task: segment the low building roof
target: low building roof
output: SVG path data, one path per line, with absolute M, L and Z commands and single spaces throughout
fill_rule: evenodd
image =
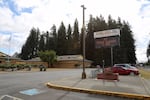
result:
M 10 56 L 2 52 L 0 52 L 0 57 L 5 57 Z
M 71 60 L 82 61 L 83 60 L 83 56 L 81 55 L 65 55 L 61 56 L 58 56 L 57 59 L 59 61 L 73 61 Z M 91 62 L 93 61 L 89 60 L 85 59 L 86 62 Z
M 18 60 L 22 60 L 19 58 L 6 56 L 4 57 L 0 57 L 0 59 L 7 59 Z
M 73 60 L 82 60 L 83 58 L 83 56 L 81 55 L 62 55 L 64 56 L 59 56 L 58 55 L 57 60 L 60 61 Z

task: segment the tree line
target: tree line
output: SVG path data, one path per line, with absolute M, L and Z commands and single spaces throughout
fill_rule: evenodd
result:
M 108 16 L 108 20 L 106 21 L 102 15 L 95 17 L 91 15 L 87 24 L 86 27 L 85 51 L 86 59 L 91 60 L 95 63 L 93 64 L 98 64 L 102 65 L 102 60 L 106 61 L 105 62 L 105 65 L 111 65 L 111 59 L 110 48 L 102 48 L 96 49 L 95 47 L 94 32 L 99 31 L 100 31 L 119 28 L 121 33 L 120 36 L 120 46 L 113 47 L 113 51 L 114 63 L 129 63 L 133 64 L 136 63 L 135 46 L 135 40 L 134 40 L 132 32 L 131 27 L 128 22 L 124 21 L 123 19 L 123 22 L 119 16 L 117 20 L 116 20 L 111 17 L 111 15 Z M 58 29 L 57 29 L 55 25 L 53 25 L 49 31 L 44 32 L 40 32 L 40 28 L 32 28 L 28 37 L 24 45 L 22 47 L 20 55 L 19 53 L 20 58 L 27 60 L 38 56 L 38 52 L 41 51 L 52 50 L 56 51 L 57 56 L 58 55 L 71 55 L 82 54 L 82 40 L 83 30 L 79 28 L 78 20 L 76 19 L 74 22 L 73 28 L 70 24 L 66 27 L 62 21 Z

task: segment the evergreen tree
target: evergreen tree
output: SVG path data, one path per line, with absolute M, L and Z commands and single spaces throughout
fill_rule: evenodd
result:
M 39 51 L 45 51 L 45 41 L 43 33 L 42 35 L 40 35 L 39 47 Z
M 52 41 L 52 50 L 58 51 L 57 50 L 57 33 L 56 26 L 54 24 L 51 29 L 52 39 L 51 37 Z
M 127 56 L 123 53 L 125 50 L 126 49 L 122 49 L 120 45 L 121 43 L 122 45 L 121 41 L 122 43 L 122 36 L 123 38 L 122 32 L 123 34 L 123 28 L 124 26 L 123 25 L 120 17 L 118 17 L 118 19 L 116 23 L 116 28 L 120 29 L 120 42 L 118 47 L 113 48 L 113 51 L 114 63 L 124 63 L 125 61 L 124 57 L 125 59 L 126 57 L 124 56 Z
M 60 55 L 65 55 L 66 53 L 66 29 L 63 22 L 62 22 L 58 30 L 58 34 L 57 43 L 57 54 Z
M 105 65 L 111 65 L 111 52 L 110 48 L 103 48 L 95 49 L 94 44 L 95 46 L 94 37 L 94 32 L 101 31 L 105 30 L 112 29 L 120 27 L 120 29 L 123 25 L 123 29 L 121 30 L 120 43 L 120 47 L 113 47 L 113 51 L 114 61 L 116 63 L 135 63 L 136 61 L 135 51 L 135 47 L 134 42 L 135 42 L 133 38 L 132 32 L 128 23 L 124 22 L 122 25 L 120 18 L 118 18 L 118 21 L 113 20 L 109 14 L 108 21 L 108 23 L 106 23 L 106 22 L 102 15 L 99 17 L 93 18 L 91 15 L 90 18 L 88 25 L 88 32 L 86 38 L 86 55 L 87 59 L 90 59 L 94 61 L 98 64 L 101 64 L 102 66 L 102 60 L 105 60 Z M 94 58 L 93 56 L 94 54 Z
M 116 28 L 116 21 L 112 19 L 111 15 L 109 15 L 108 18 L 108 29 L 112 29 Z
M 95 26 L 94 31 L 101 31 L 109 29 L 108 28 L 108 26 L 103 16 L 101 14 L 99 18 L 98 16 L 95 20 L 96 25 Z
M 86 58 L 90 60 L 94 60 L 94 54 L 95 48 L 94 35 L 94 24 L 95 26 L 94 22 L 95 24 L 94 19 L 91 14 L 90 19 L 88 25 L 86 38 L 85 42 L 86 40 L 85 45 L 86 50 L 85 48 L 86 55 Z M 83 32 L 83 31 L 82 30 L 82 32 Z
M 80 49 L 79 38 L 79 31 L 77 18 L 74 23 L 73 36 L 73 48 L 75 51 L 74 52 L 75 54 L 79 54 Z
M 27 47 L 28 46 L 24 44 L 21 50 L 21 52 L 19 56 L 20 58 L 25 60 L 29 59 L 28 55 L 30 51 L 29 50 Z
M 104 19 L 102 15 L 99 16 L 101 17 L 92 18 L 94 17 L 90 16 L 90 20 L 89 20 L 87 33 L 86 40 L 86 55 L 87 59 L 93 60 L 96 64 L 101 64 L 102 66 L 102 59 L 103 61 L 105 57 L 103 56 L 105 56 L 104 51 L 106 51 L 102 48 L 96 49 L 95 47 L 94 32 L 101 31 L 107 29 L 107 24 Z
M 120 38 L 120 46 L 116 47 L 113 47 L 113 51 L 114 63 L 135 63 L 136 61 L 135 48 L 135 40 L 134 40 L 131 28 L 128 22 L 123 21 L 123 23 L 119 17 L 117 21 L 112 18 L 110 14 L 108 17 L 108 21 L 106 22 L 103 16 L 101 14 L 100 16 L 95 18 L 91 16 L 90 17 L 89 22 L 87 25 L 87 30 L 85 46 L 86 58 L 95 62 L 102 65 L 102 60 L 105 60 L 105 65 L 110 65 L 111 63 L 111 59 L 110 48 L 100 48 L 96 49 L 95 47 L 94 32 L 107 30 L 110 29 L 120 28 L 120 33 L 121 31 Z M 83 30 L 81 30 L 81 34 L 79 36 L 78 20 L 77 22 L 77 18 L 74 23 L 73 32 L 69 23 L 67 30 L 67 32 L 63 22 L 61 24 L 57 32 L 56 27 L 55 25 L 52 26 L 51 31 L 52 32 L 47 32 L 41 35 L 39 40 L 39 36 L 40 32 L 39 29 L 32 28 L 30 32 L 30 34 L 22 48 L 20 56 L 23 59 L 30 59 L 37 56 L 37 52 L 39 51 L 52 50 L 56 50 L 58 55 L 73 54 L 77 54 L 82 53 L 83 47 L 82 49 L 83 39 Z M 148 58 L 149 56 L 149 55 L 148 48 L 147 53 Z
M 68 25 L 67 34 L 67 43 L 66 44 L 67 54 L 73 54 L 73 44 L 72 33 L 72 29 L 70 24 Z
M 147 54 L 146 52 L 148 60 L 149 64 L 150 62 L 150 41 L 147 48 Z
M 96 59 L 97 59 L 101 60 L 97 63 L 100 63 L 101 67 L 103 63 L 104 60 L 105 66 L 110 66 L 111 64 L 111 55 L 110 48 L 103 47 L 96 50 L 100 53 L 98 54 L 97 53 L 96 51 L 95 55 Z M 95 26 L 100 29 L 97 31 L 104 31 L 110 29 L 108 28 L 112 28 L 108 26 L 110 25 L 107 23 L 106 22 L 103 16 L 101 14 L 99 18 L 96 19 L 100 21 L 97 22 L 99 22 L 98 26 Z M 98 55 L 99 55 L 98 59 L 97 56 Z M 111 15 L 110 18 L 111 20 Z
M 39 45 L 39 37 L 40 33 L 39 29 L 32 28 L 30 32 L 30 34 L 26 41 L 26 42 L 23 46 L 22 51 L 21 49 L 21 54 L 20 55 L 22 59 L 30 59 L 38 56 L 37 55 L 37 54 L 39 46 L 38 43 Z
M 45 39 L 46 43 L 45 46 L 45 50 L 50 50 L 51 46 L 50 48 L 50 33 L 47 31 L 45 34 L 46 41 Z
M 133 38 L 132 32 L 130 28 L 129 24 L 124 21 L 123 23 L 123 27 L 121 31 L 122 33 L 121 32 L 120 43 L 120 48 L 122 51 L 123 52 L 119 55 L 123 55 L 122 59 L 123 57 L 123 63 L 128 63 L 135 64 L 136 62 L 135 46 L 134 43 L 135 45 L 135 40 Z

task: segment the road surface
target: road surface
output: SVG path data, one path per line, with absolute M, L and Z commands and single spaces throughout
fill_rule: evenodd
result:
M 83 93 L 69 92 L 61 90 L 58 90 L 47 88 L 47 86 L 45 86 L 45 83 L 50 81 L 64 79 L 62 78 L 77 76 L 81 76 L 82 70 L 83 69 L 69 69 L 65 70 L 54 71 L 40 72 L 12 72 L 0 73 L 0 96 L 2 100 L 13 100 L 9 98 L 17 98 L 21 100 L 128 100 L 126 99 L 101 95 L 87 94 Z M 86 73 L 89 74 L 91 69 L 87 69 L 89 70 L 86 70 Z

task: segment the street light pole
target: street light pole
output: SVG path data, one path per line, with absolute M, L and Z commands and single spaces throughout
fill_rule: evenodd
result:
M 12 34 L 10 34 L 10 36 L 8 40 L 8 54 L 7 58 L 8 56 L 7 61 L 9 65 L 10 62 L 10 52 L 11 44 Z
M 85 66 L 85 15 L 84 17 L 85 13 L 84 14 L 85 9 L 86 9 L 84 5 L 81 5 L 81 6 L 83 9 L 83 27 L 82 25 L 83 31 L 83 66 L 82 79 L 86 79 Z

